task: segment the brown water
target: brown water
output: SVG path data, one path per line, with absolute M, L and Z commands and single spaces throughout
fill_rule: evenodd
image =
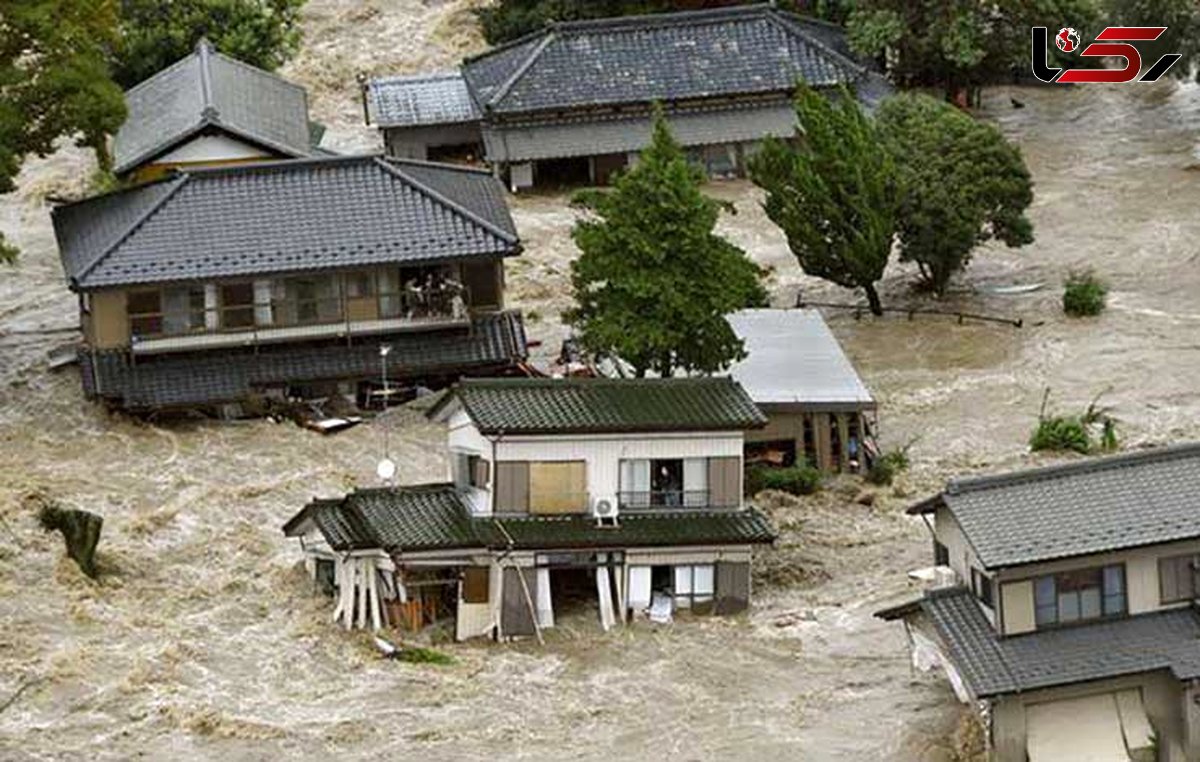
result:
M 448 645 L 456 665 L 440 668 L 381 662 L 362 641 L 332 628 L 328 601 L 310 596 L 293 547 L 277 528 L 310 497 L 369 483 L 384 426 L 388 426 L 404 482 L 442 478 L 442 432 L 414 411 L 397 410 L 382 420 L 327 439 L 287 424 L 187 422 L 152 426 L 106 415 L 81 399 L 76 372 L 50 374 L 44 351 L 75 324 L 74 299 L 63 287 L 42 194 L 80 189 L 90 167 L 75 150 L 29 164 L 21 194 L 0 198 L 0 227 L 25 249 L 18 267 L 0 271 L 0 662 L 0 704 L 26 681 L 35 683 L 0 716 L 0 758 L 321 758 L 542 759 L 776 757 L 818 760 L 949 759 L 948 739 L 960 711 L 939 677 L 911 674 L 900 629 L 874 621 L 870 612 L 905 595 L 904 571 L 928 560 L 924 528 L 900 515 L 901 506 L 961 469 L 1013 467 L 1028 462 L 1025 440 L 1047 385 L 1057 405 L 1074 410 L 1105 389 L 1129 446 L 1197 436 L 1200 305 L 1196 173 L 1191 171 L 1200 99 L 1195 87 L 1012 90 L 1028 107 L 1012 110 L 1007 89 L 988 94 L 986 114 L 1020 142 L 1037 182 L 1036 245 L 983 251 L 945 307 L 1023 317 L 1023 329 L 937 318 L 862 320 L 831 311 L 829 321 L 881 402 L 884 437 L 890 444 L 915 440 L 913 473 L 869 509 L 852 502 L 858 486 L 845 484 L 819 498 L 767 505 L 784 534 L 778 547 L 759 558 L 754 610 L 745 621 L 702 620 L 602 634 L 586 612 L 556 631 L 547 646 Z M 474 43 L 454 23 L 464 4 L 314 2 L 309 47 L 294 69 L 304 79 L 326 54 L 341 67 L 319 72 L 326 79 L 357 66 L 372 46 L 402 46 L 415 18 L 413 53 L 386 51 L 397 64 L 449 60 Z M 521 196 L 513 211 L 528 248 L 510 277 L 513 305 L 537 313 L 530 330 L 550 355 L 561 337 L 572 216 L 559 196 Z M 711 189 L 740 208 L 721 227 L 761 262 L 774 266 L 772 298 L 788 305 L 801 287 L 809 298 L 848 301 L 853 295 L 802 276 L 746 183 L 719 183 Z M 61 540 L 38 531 L 26 496 L 33 491 L 104 514 L 103 580 L 91 584 L 62 559 Z M 1109 311 L 1096 320 L 1068 321 L 1058 306 L 1063 276 L 1081 263 L 1093 265 L 1113 286 Z M 365 138 L 352 130 L 354 99 L 319 81 L 314 105 L 347 145 Z M 976 292 L 981 285 L 1046 282 L 1039 293 L 1004 297 Z M 909 275 L 897 269 L 884 286 L 889 303 L 909 301 Z

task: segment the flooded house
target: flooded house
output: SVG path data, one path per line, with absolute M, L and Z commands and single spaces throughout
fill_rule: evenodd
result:
M 171 170 L 310 156 L 321 153 L 315 146 L 321 129 L 310 122 L 306 89 L 278 76 L 217 52 L 207 40 L 201 39 L 194 52 L 125 92 L 128 117 L 111 142 L 116 176 L 136 183 L 160 177 Z
M 787 467 L 803 461 L 823 471 L 865 473 L 877 451 L 875 436 L 878 425 L 876 403 L 817 309 L 746 309 L 729 315 L 726 320 L 743 343 L 747 357 L 731 366 L 728 374 L 742 385 L 769 421 L 765 427 L 746 432 L 746 462 Z
M 603 629 L 642 615 L 663 621 L 677 612 L 732 614 L 745 610 L 750 601 L 752 548 L 773 542 L 775 533 L 765 517 L 742 500 L 743 434 L 766 423 L 744 390 L 730 379 L 466 379 L 453 387 L 427 414 L 447 425 L 451 477 L 446 483 L 361 489 L 336 499 L 315 499 L 283 527 L 286 535 L 300 539 L 310 572 L 336 598 L 335 617 L 348 627 L 398 626 L 411 630 L 437 622 L 452 622 L 455 638 L 541 636 L 565 611 L 594 608 Z
M 792 137 L 796 124 L 792 101 L 798 79 L 818 88 L 853 87 L 863 101 L 874 102 L 889 89 L 886 80 L 851 56 L 840 28 L 775 8 L 771 3 L 728 8 L 556 23 L 464 61 L 456 71 L 371 79 L 364 86 L 366 116 L 382 131 L 387 153 L 395 156 L 425 158 L 446 156 L 481 157 L 515 190 L 547 182 L 604 184 L 619 169 L 633 164 L 650 139 L 652 104 L 661 103 L 676 139 L 714 176 L 743 175 L 747 160 L 765 137 Z
M 1196 609 L 1200 542 L 1200 444 L 1188 444 L 1006 474 L 951 481 L 941 493 L 908 509 L 924 519 L 932 531 L 935 566 L 930 577 L 941 581 L 917 600 L 878 613 L 883 619 L 904 621 L 917 666 L 943 668 L 960 700 L 977 709 L 987 732 L 991 758 L 1000 762 L 1067 762 L 1102 759 L 1177 762 L 1200 759 L 1200 618 Z
M 448 384 L 462 374 L 505 373 L 522 363 L 528 353 L 521 316 L 504 310 L 504 260 L 522 251 L 499 181 L 482 170 L 375 156 L 327 157 L 176 169 L 156 180 L 53 209 L 53 223 L 69 287 L 77 294 L 84 343 L 79 355 L 85 394 L 115 407 L 137 411 L 225 406 L 262 398 L 372 395 L 381 377 L 434 386 Z

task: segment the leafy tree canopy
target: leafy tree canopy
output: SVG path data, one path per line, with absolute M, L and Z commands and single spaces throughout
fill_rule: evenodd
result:
M 1137 43 L 1137 47 L 1142 54 L 1144 68 L 1148 68 L 1164 54 L 1175 52 L 1183 54 L 1183 58 L 1172 67 L 1169 74 L 1177 78 L 1200 77 L 1200 4 L 1193 0 L 1105 0 L 1106 24 L 1116 26 L 1167 26 L 1166 32 L 1157 41 Z
M 764 205 L 767 214 L 783 231 L 804 272 L 848 288 L 863 288 L 874 314 L 883 314 L 875 284 L 882 276 L 888 260 L 896 227 L 898 174 L 892 154 L 881 143 L 876 127 L 847 89 L 833 99 L 802 84 L 797 93 L 796 109 L 801 129 L 794 146 L 778 139 L 769 140 L 751 162 L 751 177 L 766 193 Z
M 114 0 L 0 0 L 0 193 L 11 192 L 24 158 L 29 154 L 46 155 L 52 152 L 57 138 L 72 135 L 78 144 L 96 149 L 103 166 L 107 164 L 105 135 L 118 129 L 126 113 L 121 91 L 109 78 L 106 52 L 117 41 L 117 14 Z M 0 261 L 13 261 L 17 252 L 0 237 Z
M 995 237 L 1013 248 L 1033 241 L 1032 225 L 1024 213 L 1033 198 L 1030 174 L 1017 147 L 1009 143 L 995 126 L 975 119 L 951 105 L 928 96 L 905 94 L 886 99 L 876 113 L 880 132 L 895 159 L 902 189 L 898 218 L 900 259 L 918 263 L 924 282 L 937 293 L 943 294 L 952 274 L 965 267 L 975 246 Z
M 896 81 L 904 85 L 944 87 L 949 94 L 965 87 L 973 87 L 1010 79 L 1015 67 L 1029 69 L 1030 27 L 1069 23 L 1078 28 L 1089 28 L 1100 23 L 1095 0 L 999 0 L 985 4 L 972 0 L 857 0 L 855 11 L 848 16 L 847 26 L 851 46 L 862 54 L 886 59 Z
M 297 50 L 300 41 L 299 14 L 305 0 L 120 0 L 120 44 L 115 53 L 114 78 L 123 88 L 128 89 L 191 53 L 199 40 L 205 36 L 223 53 L 259 68 L 272 71 L 288 60 Z
M 712 232 L 722 210 L 729 207 L 702 194 L 703 171 L 691 164 L 671 134 L 660 109 L 655 112 L 652 141 L 633 168 L 618 175 L 611 190 L 578 193 L 575 200 L 594 214 L 576 224 L 572 235 L 582 253 L 572 265 L 572 282 L 577 306 L 564 316 L 578 331 L 582 345 L 595 355 L 619 358 L 629 363 L 639 377 L 651 370 L 668 377 L 680 369 L 690 372 L 716 372 L 744 356 L 742 345 L 723 316 L 738 309 L 765 304 L 766 294 L 759 281 L 760 271 L 738 247 Z

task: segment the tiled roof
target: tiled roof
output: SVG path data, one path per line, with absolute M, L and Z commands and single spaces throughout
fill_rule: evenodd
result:
M 382 489 L 358 490 L 339 500 L 314 500 L 284 526 L 285 535 L 298 536 L 314 525 L 334 550 L 356 550 L 379 548 L 389 552 L 456 548 L 543 549 L 763 544 L 772 542 L 776 536 L 767 519 L 756 510 L 713 512 L 684 512 L 626 515 L 617 526 L 600 527 L 591 516 L 525 517 L 472 517 L 452 484 Z
M 740 383 L 757 404 L 792 404 L 846 406 L 857 408 L 874 408 L 874 400 L 819 313 L 809 309 L 749 309 L 730 314 L 727 319 L 733 330 L 743 342 L 747 357 L 732 367 L 728 374 Z
M 126 352 L 80 352 L 81 372 L 86 392 L 133 410 L 193 406 L 243 401 L 261 388 L 292 382 L 374 378 L 381 374 L 379 347 L 382 342 L 393 346 L 387 363 L 390 378 L 456 377 L 464 373 L 484 373 L 504 370 L 526 359 L 528 351 L 521 315 L 507 312 L 476 317 L 470 329 L 412 331 L 357 340 L 349 347 L 343 341 L 322 345 L 277 344 L 245 349 L 140 358 L 131 363 Z
M 304 89 L 277 76 L 218 53 L 203 39 L 193 53 L 126 92 L 127 118 L 114 139 L 114 171 L 121 174 L 163 153 L 186 139 L 207 129 L 217 129 L 286 157 L 305 157 L 311 153 L 307 97 Z
M 367 87 L 368 101 L 372 122 L 381 127 L 402 127 L 469 122 L 480 119 L 480 114 L 471 97 L 461 73 L 456 71 L 410 76 L 394 76 L 371 79 Z
M 766 517 L 754 508 L 739 511 L 635 513 L 624 513 L 616 526 L 599 526 L 591 516 L 509 517 L 495 519 L 506 539 L 511 537 L 514 547 L 522 549 L 552 548 L 682 546 L 734 544 L 767 544 L 774 541 L 776 534 Z
M 476 426 L 482 433 L 532 434 L 732 430 L 763 427 L 767 420 L 738 384 L 726 378 L 644 379 L 540 379 L 464 379 L 428 412 L 431 417 L 437 417 L 453 399 L 461 404 Z
M 952 513 L 984 566 L 989 569 L 1200 537 L 1200 442 L 1005 474 L 952 480 L 941 495 L 909 508 L 909 513 L 928 513 L 943 504 Z
M 351 267 L 377 264 L 516 254 L 520 248 L 500 183 L 487 172 L 461 167 L 371 156 L 284 161 L 185 171 L 166 180 L 55 208 L 53 218 L 64 268 L 76 289 Z
M 963 588 L 931 592 L 920 604 L 946 645 L 948 654 L 973 694 L 979 698 L 1167 669 L 1180 681 L 1200 678 L 1200 617 L 1189 607 L 1003 638 L 996 635 L 971 594 Z
M 830 48 L 793 16 L 765 4 L 721 9 L 559 23 L 465 62 L 462 70 L 472 94 L 485 113 L 508 114 L 593 105 L 638 103 L 790 91 L 800 77 L 816 87 L 855 82 L 866 73 L 860 65 Z
M 486 539 L 477 534 L 477 522 L 471 518 L 457 491 L 449 484 L 427 485 L 355 490 L 340 500 L 317 499 L 311 502 L 283 527 L 288 536 L 302 534 L 310 522 L 318 529 L 333 550 L 341 551 L 379 548 L 387 551 L 480 548 L 487 546 Z

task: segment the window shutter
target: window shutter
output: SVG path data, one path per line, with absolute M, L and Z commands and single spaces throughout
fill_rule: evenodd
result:
M 504 513 L 524 513 L 528 511 L 529 503 L 529 463 L 522 461 L 497 461 L 496 466 L 496 483 L 494 493 L 494 511 Z
M 739 507 L 741 503 L 741 458 L 736 456 L 710 458 L 708 463 L 709 503 L 710 507 Z
M 485 488 L 489 485 L 490 471 L 490 462 L 481 457 L 477 457 L 474 463 L 474 467 L 473 482 L 476 487 Z

